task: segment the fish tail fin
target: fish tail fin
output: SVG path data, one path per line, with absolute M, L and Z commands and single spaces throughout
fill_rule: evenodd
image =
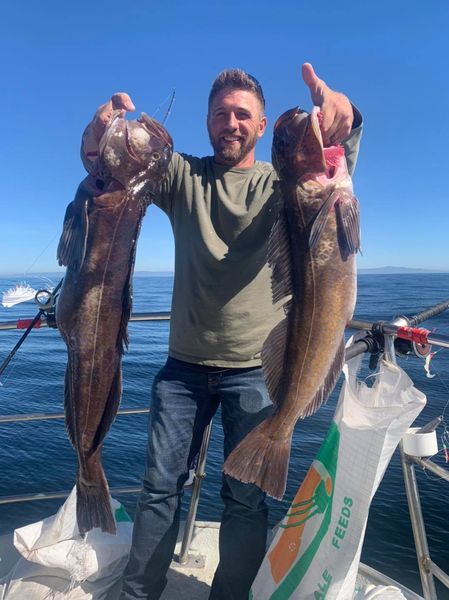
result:
M 112 534 L 116 534 L 116 525 L 112 509 L 108 485 L 101 465 L 96 465 L 94 470 L 89 469 L 87 478 L 81 471 L 78 476 L 76 484 L 77 492 L 77 522 L 80 533 L 85 533 L 98 526 L 104 532 Z
M 291 434 L 284 439 L 273 435 L 272 417 L 269 417 L 249 433 L 231 453 L 225 462 L 223 470 L 229 476 L 246 483 L 254 483 L 269 495 L 281 500 L 285 492 L 287 478 L 291 444 Z

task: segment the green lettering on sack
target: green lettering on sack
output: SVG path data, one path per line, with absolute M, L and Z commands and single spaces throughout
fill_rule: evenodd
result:
M 332 539 L 332 545 L 338 549 L 340 549 L 340 545 L 337 538 L 334 536 Z
M 322 464 L 323 468 L 327 473 L 330 478 L 332 483 L 329 498 L 323 514 L 322 520 L 317 532 L 307 548 L 299 559 L 284 579 L 270 597 L 270 600 L 288 600 L 295 592 L 303 579 L 329 528 L 332 511 L 332 504 L 337 468 L 340 434 L 336 424 L 332 423 L 325 439 L 322 444 L 315 460 Z
M 325 600 L 328 591 L 332 580 L 332 576 L 327 569 L 322 573 L 322 581 L 317 585 L 318 589 L 314 593 L 314 600 Z
M 349 524 L 349 520 L 351 513 L 350 509 L 347 507 L 352 507 L 353 503 L 352 499 L 348 497 L 344 497 L 344 504 L 346 505 L 341 508 L 340 515 L 337 526 L 336 526 L 332 540 L 332 544 L 335 548 L 339 549 L 341 548 L 339 540 L 343 540 L 346 534 L 346 530 Z

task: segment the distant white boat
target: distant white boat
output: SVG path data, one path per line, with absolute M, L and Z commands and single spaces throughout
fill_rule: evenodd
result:
M 12 287 L 3 293 L 2 298 L 2 305 L 6 308 L 10 308 L 16 304 L 32 300 L 34 299 L 37 292 L 37 290 L 31 287 L 29 284 L 21 282 Z

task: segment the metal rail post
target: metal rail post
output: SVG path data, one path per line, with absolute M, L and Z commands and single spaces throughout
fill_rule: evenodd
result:
M 422 512 L 419 493 L 413 461 L 404 453 L 402 442 L 399 445 L 405 486 L 414 540 L 423 592 L 425 600 L 438 600 L 433 574 L 430 565 L 431 562 Z
M 187 517 L 182 541 L 180 553 L 178 557 L 178 562 L 181 564 L 185 564 L 188 559 L 188 555 L 193 535 L 195 522 L 198 506 L 201 486 L 205 475 L 205 466 L 212 426 L 212 420 L 205 430 L 203 436 L 202 444 L 200 449 L 197 468 L 195 474 L 195 478 Z

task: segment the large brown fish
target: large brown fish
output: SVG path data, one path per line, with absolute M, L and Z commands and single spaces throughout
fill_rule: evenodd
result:
M 273 302 L 287 298 L 284 308 L 286 316 L 269 334 L 262 351 L 262 366 L 270 396 L 277 407 L 276 412 L 249 433 L 228 458 L 224 466 L 225 472 L 237 479 L 256 484 L 274 498 L 282 498 L 285 490 L 292 434 L 297 418 L 309 416 L 318 409 L 334 388 L 344 361 L 344 329 L 354 310 L 356 295 L 356 274 L 355 255 L 359 247 L 359 218 L 358 203 L 353 194 L 352 183 L 347 169 L 343 146 L 324 148 L 320 131 L 318 109 L 314 107 L 311 116 L 298 108 L 288 111 L 279 118 L 274 127 L 273 163 L 279 175 L 284 205 L 271 233 L 268 249 L 268 261 L 272 268 Z
M 100 141 L 99 155 L 92 173 L 80 184 L 74 200 L 68 206 L 57 254 L 60 265 L 66 265 L 67 269 L 56 309 L 57 325 L 68 348 L 68 361 L 65 384 L 65 412 L 68 435 L 78 455 L 79 465 L 77 480 L 77 521 L 80 532 L 86 532 L 95 527 L 115 534 L 115 523 L 111 509 L 107 482 L 101 463 L 102 443 L 115 417 L 121 399 L 121 356 L 128 343 L 127 325 L 131 310 L 131 281 L 140 226 L 153 191 L 159 186 L 166 173 L 172 152 L 172 139 L 160 124 L 143 114 L 137 121 L 127 121 L 116 112 Z

